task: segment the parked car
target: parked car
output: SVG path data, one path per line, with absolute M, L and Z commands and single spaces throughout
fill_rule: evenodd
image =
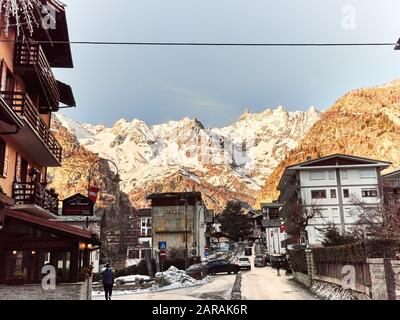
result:
M 256 255 L 254 261 L 255 268 L 256 267 L 265 267 L 266 265 L 265 256 L 263 255 Z
M 190 275 L 192 277 L 197 280 L 201 280 L 207 275 L 208 271 L 206 266 L 202 264 L 195 264 L 191 266 L 186 270 L 186 274 Z
M 252 247 L 246 247 L 245 250 L 245 256 L 252 256 Z
M 211 261 L 206 264 L 208 274 L 214 275 L 218 273 L 225 273 L 225 272 L 229 274 L 233 273 L 237 274 L 240 270 L 240 266 L 237 264 L 231 263 L 225 260 L 214 260 L 216 261 Z
M 286 256 L 287 255 L 279 254 L 275 254 L 271 255 L 271 267 L 277 269 L 283 269 L 287 271 L 290 271 L 291 269 L 289 262 Z
M 242 269 L 251 270 L 251 263 L 249 258 L 247 257 L 241 257 L 238 259 L 238 263 L 241 270 Z

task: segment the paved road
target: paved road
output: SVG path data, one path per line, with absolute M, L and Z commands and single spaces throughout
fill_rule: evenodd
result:
M 242 284 L 242 299 L 245 300 L 313 300 L 318 299 L 314 296 L 306 289 L 294 281 L 291 276 L 287 276 L 285 271 L 280 272 L 281 276 L 277 276 L 277 271 L 271 267 L 257 268 L 253 266 L 251 271 L 243 271 Z M 254 265 L 254 256 L 250 259 Z
M 112 300 L 231 300 L 231 293 L 236 277 L 235 275 L 218 275 L 211 278 L 209 282 L 203 286 L 199 286 L 159 292 L 127 295 L 114 295 Z M 95 300 L 104 300 L 103 296 L 99 297 L 97 296 L 92 298 Z
M 271 267 L 257 268 L 253 266 L 251 271 L 242 271 L 242 300 L 316 300 L 317 298 L 305 288 L 295 282 L 291 276 L 286 276 L 285 271 L 281 271 L 281 276 L 277 276 L 277 271 Z M 167 291 L 127 295 L 114 295 L 113 300 L 231 300 L 231 293 L 236 277 L 235 275 L 218 275 L 212 277 L 208 283 L 202 286 L 191 287 Z M 103 296 L 99 297 L 94 297 L 94 300 L 104 300 Z M 254 256 L 249 258 L 254 264 Z

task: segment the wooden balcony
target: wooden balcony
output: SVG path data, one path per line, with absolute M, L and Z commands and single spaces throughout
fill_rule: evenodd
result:
M 14 209 L 39 216 L 44 217 L 51 217 L 58 214 L 58 209 L 59 203 L 58 194 L 52 191 L 45 188 L 42 184 L 33 182 L 19 183 L 21 182 L 15 182 L 13 186 L 13 197 L 15 200 L 15 204 Z
M 62 148 L 46 123 L 42 119 L 37 109 L 27 94 L 22 92 L 11 92 L 1 91 L 0 94 L 9 106 L 23 121 L 25 125 L 20 131 L 19 133 L 14 136 L 16 141 L 26 150 L 28 154 L 40 164 L 44 166 L 60 166 L 62 155 Z
M 58 111 L 60 99 L 60 92 L 58 84 L 51 69 L 51 67 L 46 57 L 42 48 L 38 43 L 16 42 L 15 44 L 14 59 L 14 66 L 15 72 L 27 76 L 27 85 L 34 87 L 44 94 L 42 100 L 46 102 L 40 106 L 40 113 L 46 113 L 50 111 Z

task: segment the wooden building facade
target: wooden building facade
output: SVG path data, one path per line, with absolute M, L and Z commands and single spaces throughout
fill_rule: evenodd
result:
M 41 0 L 42 4 L 54 8 L 56 25 L 54 29 L 45 30 L 39 25 L 31 32 L 23 27 L 17 32 L 16 26 L 10 26 L 7 33 L 3 32 L 5 23 L 0 19 L 1 36 L 0 40 L 0 285 L 7 285 L 40 283 L 42 266 L 52 264 L 57 270 L 58 282 L 73 283 L 78 281 L 80 272 L 89 265 L 89 253 L 100 245 L 96 236 L 89 231 L 65 225 L 56 221 L 58 214 L 59 199 L 56 191 L 47 188 L 47 168 L 61 166 L 62 148 L 50 128 L 53 113 L 58 111 L 60 107 L 75 107 L 75 100 L 70 86 L 59 81 L 54 76 L 52 68 L 72 68 L 73 64 L 64 5 L 57 0 Z M 38 21 L 40 21 L 40 10 L 37 10 Z

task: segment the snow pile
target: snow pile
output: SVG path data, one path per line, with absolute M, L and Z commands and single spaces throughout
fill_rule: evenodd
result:
M 357 300 L 357 298 L 352 294 L 350 290 L 343 289 L 342 287 L 335 285 L 327 283 L 321 282 L 316 282 L 311 286 L 311 291 L 317 295 L 327 300 Z
M 134 266 L 138 265 L 141 260 L 139 259 L 127 259 L 126 262 L 126 268 L 131 267 L 129 266 Z
M 151 286 L 153 287 L 143 289 L 127 290 L 114 290 L 113 294 L 117 296 L 139 294 L 153 292 L 165 291 L 206 284 L 210 277 L 206 277 L 202 280 L 197 280 L 187 275 L 185 271 L 178 269 L 172 266 L 166 271 L 164 271 L 164 283 L 166 286 L 161 287 L 157 285 Z M 92 292 L 93 296 L 99 296 L 104 295 L 104 291 L 97 290 Z M 126 277 L 122 277 L 115 279 L 117 280 L 122 278 L 126 279 L 131 279 L 138 276 L 130 276 Z M 155 277 L 160 279 L 162 277 L 162 273 L 157 273 Z M 143 275 L 139 277 L 144 277 Z
M 186 272 L 182 270 L 180 270 L 173 266 L 171 266 L 168 270 L 163 273 L 163 274 L 160 272 L 156 274 L 156 278 L 161 278 L 163 275 L 164 279 L 164 284 L 168 287 L 175 287 L 173 288 L 181 287 L 185 287 L 189 286 L 200 285 L 206 283 L 202 280 L 197 280 L 186 274 Z
M 115 279 L 115 283 L 119 284 L 134 283 L 138 280 L 140 282 L 145 281 L 149 281 L 151 280 L 149 276 L 139 275 L 132 275 L 128 276 L 125 276 L 119 277 Z

